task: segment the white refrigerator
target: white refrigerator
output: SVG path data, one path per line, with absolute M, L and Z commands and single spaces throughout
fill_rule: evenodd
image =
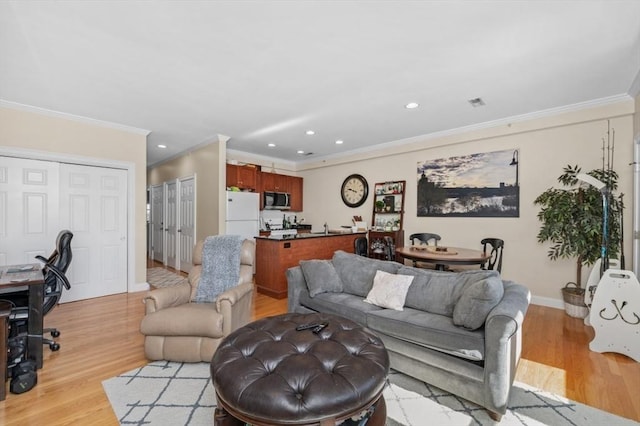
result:
M 245 238 L 252 238 L 259 235 L 259 194 L 251 192 L 239 192 L 227 191 L 226 196 L 227 200 L 226 205 L 226 235 L 239 235 Z

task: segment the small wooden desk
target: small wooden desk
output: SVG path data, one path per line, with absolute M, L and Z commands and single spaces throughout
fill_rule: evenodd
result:
M 44 277 L 41 268 L 41 264 L 28 264 L 33 267 L 31 270 L 18 272 L 6 272 L 9 270 L 28 265 L 15 265 L 0 266 L 0 289 L 6 294 L 13 290 L 16 292 L 23 291 L 26 286 L 28 293 L 29 317 L 28 324 L 27 350 L 28 358 L 34 360 L 38 369 L 42 368 L 43 364 L 43 317 L 44 285 Z M 6 345 L 6 340 L 0 343 L 2 346 Z
M 4 302 L 0 301 L 0 371 L 3 375 L 3 379 L 2 385 L 0 388 L 0 402 L 6 398 L 6 379 L 8 378 L 7 369 L 7 355 L 8 323 L 11 310 L 11 304 L 8 302 Z
M 437 270 L 444 270 L 446 266 L 475 265 L 473 264 L 482 265 L 491 257 L 490 253 L 484 254 L 481 250 L 453 247 L 448 247 L 448 249 L 456 252 L 457 254 L 432 252 L 425 249 L 417 249 L 411 246 L 396 248 L 396 257 L 399 257 L 400 263 L 404 263 L 404 259 L 409 259 L 413 261 L 421 261 L 435 264 Z

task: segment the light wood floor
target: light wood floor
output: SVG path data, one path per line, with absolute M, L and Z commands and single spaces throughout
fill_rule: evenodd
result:
M 59 305 L 45 317 L 45 326 L 55 326 L 61 330 L 61 336 L 57 339 L 62 346 L 59 352 L 51 352 L 46 346 L 44 353 L 44 368 L 38 372 L 38 386 L 22 395 L 8 394 L 5 401 L 0 402 L 0 425 L 117 425 L 117 421 L 101 385 L 102 381 L 143 365 L 147 362 L 143 353 L 143 339 L 138 329 L 144 310 L 142 302 L 143 292 L 110 296 Z M 589 351 L 588 342 L 593 338 L 593 330 L 583 325 L 581 320 L 569 317 L 561 310 L 532 305 L 525 319 L 523 353 L 516 380 L 640 422 L 640 364 L 620 354 L 601 354 Z M 286 312 L 286 300 L 277 300 L 257 293 L 253 314 L 254 319 Z

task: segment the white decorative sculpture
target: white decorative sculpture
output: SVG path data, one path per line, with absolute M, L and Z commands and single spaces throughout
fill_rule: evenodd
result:
M 587 281 L 585 288 L 584 303 L 590 310 L 594 295 L 601 278 L 601 259 L 597 259 L 593 266 Z M 609 259 L 609 267 L 615 269 L 620 269 L 620 261 L 617 259 Z M 584 325 L 591 325 L 590 320 L 590 316 L 588 313 L 584 320 Z
M 630 271 L 618 269 L 608 269 L 604 273 L 597 286 L 590 308 L 589 321 L 595 331 L 595 336 L 588 346 L 591 350 L 597 352 L 617 352 L 627 356 L 640 363 L 640 284 L 635 274 Z

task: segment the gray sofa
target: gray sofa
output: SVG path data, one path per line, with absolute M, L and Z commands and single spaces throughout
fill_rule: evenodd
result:
M 499 420 L 506 411 L 510 392 L 521 352 L 522 323 L 529 304 L 530 293 L 526 287 L 509 281 L 503 281 L 496 271 L 477 270 L 454 273 L 415 268 L 397 263 L 366 258 L 338 250 L 331 260 L 300 261 L 300 266 L 287 269 L 288 291 L 288 311 L 302 313 L 324 312 L 344 316 L 367 327 L 382 339 L 389 353 L 391 368 L 419 379 L 485 407 L 493 419 Z M 402 295 L 407 279 L 411 281 L 402 304 Z M 365 298 L 375 300 L 375 292 L 378 296 L 377 304 L 365 302 Z M 391 303 L 393 309 L 377 306 Z

